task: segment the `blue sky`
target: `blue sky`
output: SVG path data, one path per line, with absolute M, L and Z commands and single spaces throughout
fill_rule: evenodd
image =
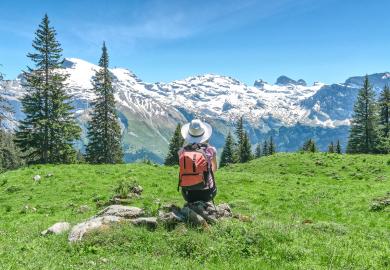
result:
M 0 22 L 0 69 L 8 79 L 15 78 L 29 63 L 26 54 L 32 50 L 31 43 L 35 31 L 43 16 L 47 12 L 62 44 L 64 57 L 76 57 L 95 63 L 99 60 L 102 41 L 106 41 L 111 59 L 111 66 L 125 67 L 133 71 L 142 79 L 149 82 L 162 81 L 166 82 L 198 74 L 213 73 L 231 76 L 249 84 L 258 78 L 273 83 L 278 76 L 283 74 L 295 79 L 303 78 L 310 83 L 314 81 L 333 82 L 343 82 L 348 76 L 390 71 L 390 1 L 384 0 L 335 0 L 211 1 L 155 1 L 87 0 L 79 1 L 23 0 L 0 1 Z

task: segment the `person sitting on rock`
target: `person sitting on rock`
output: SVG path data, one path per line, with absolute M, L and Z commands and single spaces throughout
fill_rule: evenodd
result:
M 214 174 L 217 169 L 216 149 L 210 145 L 208 142 L 212 134 L 212 127 L 208 124 L 198 119 L 196 119 L 184 125 L 181 130 L 181 134 L 187 144 L 178 151 L 180 170 L 179 176 L 178 191 L 181 186 L 183 198 L 188 202 L 202 201 L 206 202 L 213 201 L 217 191 Z

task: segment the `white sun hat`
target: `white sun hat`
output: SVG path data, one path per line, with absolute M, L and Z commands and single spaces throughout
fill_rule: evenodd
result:
M 195 119 L 188 123 L 182 126 L 181 132 L 182 136 L 186 142 L 191 144 L 194 143 L 203 143 L 205 142 L 211 137 L 212 133 L 212 127 L 208 124 L 198 119 Z

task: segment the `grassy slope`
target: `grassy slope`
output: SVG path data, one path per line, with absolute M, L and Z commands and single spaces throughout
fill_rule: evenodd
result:
M 233 210 L 253 217 L 253 221 L 244 223 L 237 220 L 226 221 L 214 226 L 207 232 L 181 226 L 170 232 L 161 227 L 153 232 L 127 225 L 118 226 L 101 234 L 91 235 L 83 244 L 71 245 L 67 244 L 67 235 L 42 237 L 38 234 L 53 223 L 64 220 L 75 223 L 91 216 L 97 211 L 94 200 L 97 196 L 106 199 L 110 197 L 119 179 L 136 179 L 145 189 L 143 197 L 133 202 L 154 214 L 157 208 L 156 199 L 164 203 L 172 202 L 180 204 L 183 200 L 176 191 L 177 169 L 141 164 L 91 166 L 87 165 L 36 166 L 0 175 L 0 269 L 172 269 L 266 269 L 388 269 L 390 265 L 390 233 L 389 212 L 370 212 L 369 207 L 373 198 L 384 195 L 390 188 L 390 168 L 387 156 L 346 156 L 319 154 L 279 154 L 242 165 L 236 165 L 218 172 L 217 177 L 219 192 L 215 202 L 228 202 L 233 206 Z M 43 179 L 41 184 L 34 184 L 31 177 L 36 174 L 45 175 L 53 172 L 53 177 Z M 76 210 L 85 203 L 92 208 L 89 212 L 80 214 Z M 20 212 L 25 205 L 37 208 L 36 212 Z

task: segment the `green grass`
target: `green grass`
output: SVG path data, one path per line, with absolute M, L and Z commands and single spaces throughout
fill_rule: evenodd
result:
M 374 198 L 381 197 L 390 191 L 390 156 L 306 154 L 278 154 L 242 165 L 235 165 L 217 172 L 218 193 L 216 203 L 229 202 L 234 212 L 252 216 L 252 221 L 226 220 L 212 227 L 208 231 L 180 226 L 170 232 L 161 226 L 155 231 L 124 225 L 118 225 L 109 230 L 91 235 L 82 243 L 73 245 L 68 244 L 66 235 L 42 237 L 40 232 L 58 221 L 68 221 L 74 224 L 94 215 L 98 210 L 96 201 L 108 200 L 120 180 L 131 181 L 135 180 L 145 188 L 141 199 L 134 199 L 133 205 L 144 207 L 149 213 L 157 213 L 158 202 L 182 204 L 182 198 L 176 190 L 177 182 L 177 169 L 145 164 L 36 166 L 0 174 L 0 269 L 208 269 L 390 269 L 390 212 L 386 209 L 375 212 L 369 210 Z M 83 214 L 77 211 L 81 205 L 89 205 L 91 210 Z M 33 183 L 32 177 L 37 174 L 44 176 L 40 184 Z M 44 177 L 51 172 L 53 177 Z

